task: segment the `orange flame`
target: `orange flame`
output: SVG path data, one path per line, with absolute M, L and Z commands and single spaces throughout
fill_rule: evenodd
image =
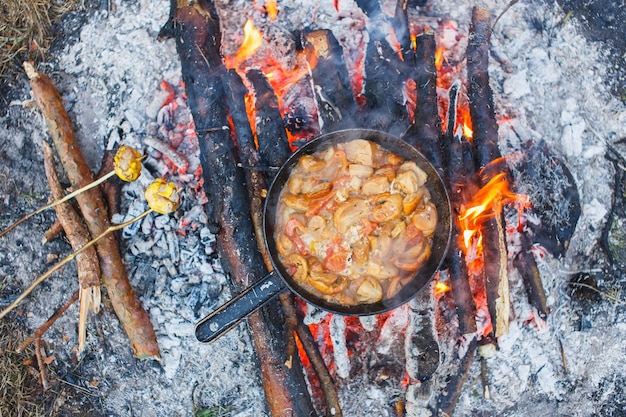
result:
M 443 294 L 451 290 L 451 287 L 441 281 L 437 281 L 435 285 L 435 287 L 434 294 L 437 295 Z
M 265 8 L 267 13 L 271 20 L 275 20 L 276 16 L 277 18 L 278 12 L 277 1 L 275 0 L 266 0 L 265 4 Z
M 256 28 L 251 20 L 248 20 L 244 27 L 244 38 L 242 43 L 234 57 L 225 57 L 225 63 L 228 68 L 236 68 L 242 64 L 242 62 L 254 54 L 260 47 L 263 40 L 261 32 Z
M 440 72 L 442 68 L 444 60 L 444 54 L 445 48 L 443 47 L 437 47 L 435 53 L 435 66 L 437 71 Z

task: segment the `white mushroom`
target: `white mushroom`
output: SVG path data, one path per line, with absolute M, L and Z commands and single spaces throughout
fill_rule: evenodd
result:
M 333 216 L 334 224 L 338 232 L 345 235 L 352 225 L 360 223 L 360 219 L 368 216 L 370 210 L 366 200 L 357 198 L 352 198 L 339 205 Z
M 346 154 L 346 156 L 349 162 L 354 163 L 370 166 L 373 166 L 374 160 L 373 143 L 362 139 L 357 139 L 343 144 L 343 148 Z
M 383 292 L 382 287 L 378 280 L 374 278 L 370 277 L 366 277 L 365 279 L 357 289 L 356 291 L 358 296 L 359 301 L 365 303 L 374 303 L 380 301 L 382 298 Z
M 403 212 L 402 203 L 403 199 L 402 195 L 398 194 L 382 193 L 375 198 L 372 203 L 372 216 L 373 220 L 380 223 L 385 222 L 399 218 Z

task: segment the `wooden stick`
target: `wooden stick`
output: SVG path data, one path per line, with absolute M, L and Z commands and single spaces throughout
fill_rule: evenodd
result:
M 127 334 L 136 357 L 141 359 L 158 358 L 160 355 L 155 333 L 147 313 L 144 309 L 131 286 L 114 236 L 108 233 L 97 244 L 97 249 L 103 281 L 115 312 Z M 60 96 L 49 77 L 35 71 L 31 64 L 24 63 L 35 99 L 45 118 L 60 160 L 73 187 L 77 189 L 94 182 L 93 174 L 88 167 L 76 141 L 74 132 Z M 99 188 L 92 188 L 76 196 L 76 198 L 86 224 L 92 236 L 98 236 L 110 227 L 106 206 Z
M 100 282 L 100 271 L 98 259 L 95 248 L 91 247 L 76 256 L 77 271 L 80 288 L 80 309 L 78 331 L 78 356 L 82 353 L 86 340 L 86 320 L 89 309 L 98 314 L 101 299 Z M 68 202 L 55 206 L 55 210 L 73 250 L 79 249 L 90 241 L 90 236 L 77 213 Z M 43 142 L 45 172 L 50 186 L 52 196 L 56 201 L 63 197 L 64 193 L 55 170 L 53 151 L 49 143 Z

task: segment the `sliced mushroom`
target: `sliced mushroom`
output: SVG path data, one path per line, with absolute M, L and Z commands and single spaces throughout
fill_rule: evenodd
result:
M 367 274 L 374 277 L 378 279 L 389 279 L 397 276 L 398 272 L 397 268 L 393 265 L 385 263 L 386 264 L 376 262 L 370 259 L 370 260 L 367 266 Z
M 339 205 L 339 207 L 334 212 L 333 217 L 334 225 L 339 233 L 344 234 L 354 225 L 360 223 L 360 219 L 368 216 L 370 209 L 366 200 L 357 198 L 352 198 Z
M 424 196 L 425 187 L 420 187 L 416 193 L 407 194 L 403 200 L 403 211 L 405 216 L 408 216 L 415 211 L 418 206 L 422 201 Z
M 378 195 L 372 202 L 372 212 L 371 212 L 373 220 L 380 223 L 398 219 L 403 212 L 402 202 L 404 198 L 399 194 L 391 194 L 387 192 Z
M 309 206 L 310 200 L 306 196 L 298 194 L 298 195 L 290 193 L 284 193 L 282 200 L 286 206 L 301 212 L 306 212 Z
M 423 238 L 424 239 L 417 239 L 414 245 L 406 248 L 398 253 L 398 255 L 392 260 L 395 266 L 404 271 L 413 272 L 417 270 L 427 262 L 431 254 L 430 246 L 427 239 Z
M 315 269 L 311 269 L 309 272 L 308 283 L 314 288 L 326 295 L 333 295 L 339 293 L 345 289 L 349 283 L 347 279 L 340 275 L 319 271 Z
M 325 165 L 325 163 L 312 155 L 303 155 L 298 162 L 298 167 L 302 169 L 306 173 L 319 172 Z
M 373 168 L 371 165 L 355 164 L 350 164 L 348 167 L 348 171 L 350 175 L 350 176 L 365 177 L 370 177 L 373 173 Z
M 361 193 L 366 196 L 378 194 L 389 191 L 390 183 L 386 175 L 373 175 L 363 182 L 361 189 Z
M 423 209 L 415 212 L 411 219 L 411 223 L 418 229 L 427 237 L 432 235 L 436 229 L 438 217 L 437 214 L 437 210 L 434 204 L 429 202 L 425 205 Z
M 374 158 L 373 143 L 369 141 L 361 139 L 357 139 L 343 144 L 343 148 L 345 152 L 347 158 L 349 162 L 372 166 L 374 162 Z
M 419 180 L 420 187 L 426 183 L 428 177 L 425 171 L 420 168 L 414 161 L 409 161 L 404 163 L 398 168 L 398 172 L 401 172 L 409 170 L 414 172 L 417 176 Z
M 295 249 L 293 242 L 284 234 L 279 234 L 276 239 L 276 243 L 277 249 L 279 254 L 283 256 L 287 256 L 292 253 Z
M 358 296 L 359 301 L 365 303 L 374 303 L 379 301 L 382 299 L 383 291 L 382 287 L 379 281 L 372 277 L 366 277 L 365 279 L 357 289 L 356 292 Z
M 305 282 L 308 274 L 308 264 L 306 259 L 302 256 L 294 253 L 286 257 L 284 263 L 289 270 L 290 275 L 297 281 L 303 283 Z
M 415 194 L 422 187 L 423 183 L 420 183 L 420 179 L 414 171 L 410 170 L 398 171 L 395 179 L 392 184 L 392 189 L 403 193 L 407 195 Z

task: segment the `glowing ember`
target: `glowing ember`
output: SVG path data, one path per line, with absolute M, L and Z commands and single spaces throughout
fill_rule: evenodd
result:
M 451 287 L 445 283 L 441 281 L 437 281 L 435 285 L 435 287 L 434 294 L 437 295 L 443 294 L 451 290 Z

